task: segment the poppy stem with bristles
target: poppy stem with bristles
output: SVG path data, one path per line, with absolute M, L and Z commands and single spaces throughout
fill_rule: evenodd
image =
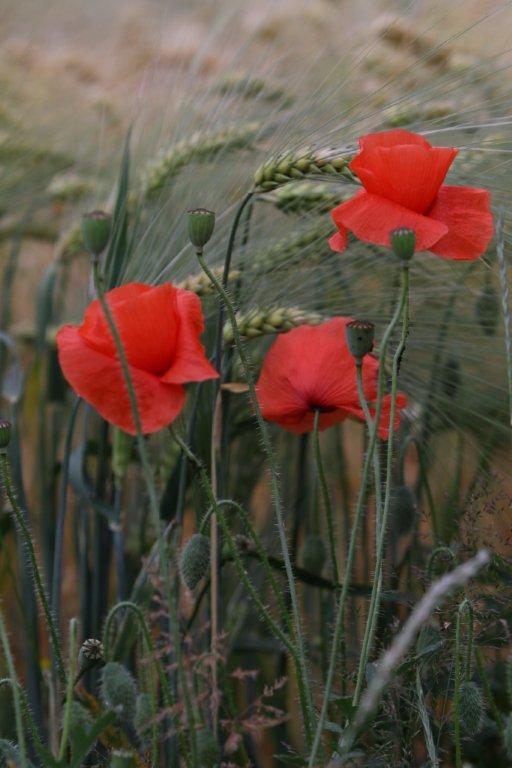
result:
M 149 503 L 157 536 L 159 564 L 164 586 L 164 591 L 169 610 L 173 637 L 173 646 L 180 685 L 182 692 L 189 733 L 189 743 L 192 763 L 188 755 L 184 756 L 188 765 L 198 767 L 198 756 L 193 705 L 184 665 L 181 643 L 178 608 L 173 591 L 169 582 L 169 560 L 162 531 L 159 507 L 154 478 L 145 443 L 137 400 L 123 343 L 114 318 L 104 292 L 97 258 L 92 258 L 92 269 L 94 284 L 100 304 L 115 345 L 130 403 L 136 435 L 138 450 L 149 498 Z
M 393 459 L 394 429 L 398 388 L 398 376 L 400 364 L 406 345 L 409 323 L 409 262 L 402 262 L 402 283 L 400 295 L 394 315 L 385 333 L 379 356 L 379 383 L 374 432 L 378 433 L 384 392 L 385 356 L 391 334 L 401 318 L 402 322 L 401 338 L 393 357 L 390 398 L 391 397 L 386 463 L 386 471 L 383 508 L 377 531 L 376 559 L 371 600 L 368 614 L 353 703 L 358 705 L 366 673 L 366 667 L 371 653 L 376 631 L 377 619 L 380 606 L 382 589 L 382 575 L 387 523 L 391 500 Z
M 332 505 L 324 469 L 322 460 L 319 436 L 319 431 L 320 409 L 315 409 L 314 422 L 313 439 L 316 465 L 318 478 L 326 517 L 333 578 L 335 584 L 339 584 L 339 575 L 336 554 L 336 546 L 334 526 L 334 518 Z
M 270 469 L 271 484 L 280 542 L 287 579 L 294 625 L 294 637 L 299 661 L 297 675 L 307 740 L 310 744 L 313 731 L 314 715 L 306 659 L 305 645 L 302 631 L 300 613 L 292 563 L 289 550 L 275 455 L 268 427 L 262 415 L 257 397 L 255 383 L 248 357 L 246 353 L 238 326 L 235 309 L 227 291 L 207 264 L 202 253 L 197 253 L 199 264 L 215 288 L 225 307 L 233 334 L 234 342 L 241 362 L 248 387 L 251 404 L 254 410 L 264 449 Z

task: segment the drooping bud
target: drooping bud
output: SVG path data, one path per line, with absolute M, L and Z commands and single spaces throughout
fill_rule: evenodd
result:
M 84 242 L 87 251 L 93 256 L 98 257 L 106 247 L 110 238 L 111 222 L 111 216 L 103 211 L 96 210 L 83 216 L 82 227 Z
M 12 429 L 11 427 L 11 423 L 6 420 L 0 418 L 0 450 L 5 450 L 8 446 L 10 442 Z
M 415 231 L 404 227 L 399 227 L 399 228 L 392 230 L 390 234 L 390 244 L 395 256 L 403 262 L 408 262 L 412 257 L 414 255 L 416 243 Z
M 101 699 L 104 705 L 107 709 L 115 711 L 120 718 L 131 722 L 135 715 L 136 709 L 137 687 L 134 679 L 125 667 L 116 662 L 109 662 L 104 667 L 102 671 L 101 690 Z
M 71 705 L 70 724 L 70 730 L 74 731 L 77 727 L 87 732 L 94 724 L 93 718 L 90 712 L 78 701 L 72 701 Z
M 495 336 L 500 314 L 500 303 L 496 292 L 492 286 L 487 284 L 482 289 L 476 303 L 475 308 L 477 319 L 482 330 L 487 336 Z
M 209 729 L 206 728 L 198 732 L 197 740 L 199 763 L 203 768 L 214 768 L 220 765 L 221 759 L 221 753 L 219 745 L 213 734 Z
M 316 535 L 311 535 L 306 538 L 303 546 L 301 556 L 302 565 L 305 570 L 316 575 L 321 575 L 327 558 L 326 546 L 322 538 Z
M 207 573 L 210 566 L 210 541 L 204 534 L 196 533 L 189 539 L 182 552 L 179 566 L 182 579 L 185 584 L 189 589 L 193 590 L 199 582 Z
M 467 733 L 473 735 L 477 734 L 481 728 L 485 709 L 482 693 L 479 687 L 473 682 L 464 682 L 460 688 L 460 710 L 461 724 Z
M 364 356 L 372 351 L 374 342 L 375 328 L 374 324 L 368 321 L 358 320 L 352 320 L 346 326 L 346 339 L 349 350 L 357 360 L 361 360 Z
M 88 667 L 103 661 L 104 655 L 104 649 L 103 644 L 99 639 L 93 638 L 89 638 L 83 642 L 78 655 L 78 666 L 80 671 Z
M 134 757 L 132 753 L 126 750 L 117 749 L 112 751 L 111 755 L 110 764 L 110 768 L 132 768 L 136 765 Z
M 209 241 L 213 233 L 215 225 L 215 213 L 207 209 L 201 208 L 187 211 L 189 239 L 198 252 L 202 252 L 203 248 Z
M 134 720 L 134 726 L 141 741 L 144 742 L 148 739 L 151 731 L 153 712 L 151 697 L 148 693 L 142 693 L 137 697 L 136 706 L 136 712 Z

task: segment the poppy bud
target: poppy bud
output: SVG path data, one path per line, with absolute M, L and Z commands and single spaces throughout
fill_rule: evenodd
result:
M 77 728 L 80 728 L 87 733 L 92 727 L 94 723 L 93 719 L 88 709 L 87 709 L 77 701 L 73 701 L 71 705 L 70 722 L 71 732 Z
M 490 285 L 486 285 L 482 290 L 477 300 L 475 308 L 477 319 L 482 330 L 486 335 L 491 336 L 495 335 L 500 313 L 500 307 L 498 297 L 494 288 Z
M 102 661 L 104 657 L 104 649 L 103 644 L 99 639 L 93 638 L 89 638 L 83 642 L 78 657 L 78 665 L 80 670 Z
M 220 764 L 221 760 L 221 753 L 218 743 L 213 734 L 209 729 L 205 728 L 198 733 L 197 737 L 199 764 L 205 768 L 214 768 Z
M 126 750 L 117 749 L 112 751 L 111 755 L 110 764 L 110 768 L 131 768 L 135 766 L 135 762 L 134 757 L 132 753 Z
M 410 229 L 401 227 L 391 231 L 390 236 L 390 241 L 391 247 L 394 253 L 402 262 L 406 262 L 410 260 L 414 254 L 416 242 L 415 232 Z
M 465 682 L 461 685 L 460 692 L 460 711 L 461 723 L 467 734 L 474 735 L 480 731 L 484 715 L 484 702 L 481 690 L 474 682 Z
M 0 450 L 5 450 L 8 446 L 10 441 L 11 435 L 11 423 L 5 420 L 0 419 Z
M 116 662 L 109 662 L 103 669 L 102 673 L 101 688 L 101 699 L 105 707 L 116 712 L 122 720 L 131 722 L 135 716 L 136 710 L 137 687 L 134 679 L 125 667 Z
M 373 347 L 375 327 L 372 322 L 357 320 L 353 320 L 346 325 L 346 339 L 348 347 L 353 356 L 358 360 L 362 359 L 366 354 L 370 353 Z
M 100 255 L 107 245 L 110 237 L 111 223 L 111 216 L 103 211 L 96 210 L 83 216 L 82 227 L 84 242 L 87 251 L 92 255 L 96 257 Z
M 197 208 L 199 209 L 189 210 L 187 214 L 188 220 L 188 231 L 190 240 L 198 252 L 202 252 L 203 248 L 209 241 L 213 233 L 215 225 L 215 213 L 203 208 Z
M 317 575 L 321 574 L 326 561 L 327 555 L 325 544 L 322 538 L 316 535 L 310 535 L 305 541 L 302 550 L 301 557 L 303 568 L 310 573 Z
M 182 579 L 185 584 L 189 589 L 193 590 L 202 578 L 207 574 L 210 564 L 210 542 L 208 538 L 202 534 L 196 533 L 189 539 L 182 552 L 179 566 Z
M 153 711 L 151 696 L 146 693 L 142 693 L 137 697 L 136 706 L 136 712 L 134 720 L 134 726 L 141 741 L 144 742 L 147 740 L 152 725 Z

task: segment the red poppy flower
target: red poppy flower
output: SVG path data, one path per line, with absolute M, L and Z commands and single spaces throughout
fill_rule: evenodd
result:
M 180 412 L 185 402 L 184 383 L 216 378 L 218 374 L 207 359 L 200 338 L 204 325 L 200 300 L 194 293 L 174 287 L 169 283 L 156 287 L 135 283 L 131 283 L 107 292 L 106 297 L 113 313 L 125 350 L 136 395 L 144 434 L 154 432 L 170 424 Z M 77 394 L 93 405 L 105 419 L 131 434 L 135 433 L 130 403 L 114 343 L 98 300 L 94 300 L 87 309 L 81 326 L 66 325 L 57 334 L 59 358 L 64 375 Z
M 347 346 L 345 335 L 345 325 L 352 319 L 339 317 L 315 326 L 300 326 L 278 337 L 266 356 L 257 385 L 257 395 L 264 419 L 275 422 L 287 430 L 299 434 L 312 431 L 316 409 L 320 411 L 319 428 L 323 430 L 350 417 L 363 421 L 365 417 L 359 402 L 357 391 L 355 361 Z M 379 364 L 376 358 L 367 354 L 363 361 L 363 385 L 366 398 L 370 403 L 377 398 L 377 379 Z M 385 395 L 379 428 L 379 436 L 386 440 L 389 431 L 390 397 Z M 406 404 L 406 398 L 400 394 L 397 399 L 397 408 L 394 429 L 399 425 L 399 412 Z
M 428 250 L 446 259 L 473 260 L 482 255 L 493 236 L 493 221 L 490 209 L 490 195 L 487 190 L 462 186 L 447 186 L 442 184 L 458 149 L 432 147 L 423 137 L 400 129 L 365 136 L 359 140 L 360 151 L 350 164 L 350 168 L 360 179 L 365 189 L 337 207 L 330 214 L 339 230 L 329 241 L 331 248 L 337 252 L 346 249 L 348 231 L 352 231 L 358 239 L 382 246 L 389 246 L 389 233 L 396 228 L 405 227 L 414 230 L 416 235 L 416 251 Z

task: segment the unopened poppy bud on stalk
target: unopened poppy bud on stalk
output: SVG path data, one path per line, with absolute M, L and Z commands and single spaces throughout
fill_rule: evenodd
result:
M 8 446 L 10 441 L 11 435 L 11 423 L 3 419 L 0 419 L 0 451 L 5 450 Z
M 400 227 L 390 232 L 390 244 L 395 256 L 403 262 L 408 262 L 414 255 L 416 243 L 416 236 L 414 231 L 408 228 Z
M 215 213 L 207 209 L 200 208 L 187 211 L 189 239 L 199 253 L 201 253 L 204 247 L 210 239 L 213 233 L 215 225 Z
M 357 361 L 361 361 L 364 356 L 372 351 L 374 342 L 375 327 L 372 322 L 360 320 L 353 320 L 346 324 L 346 339 L 348 348 Z
M 97 257 L 103 252 L 107 245 L 110 237 L 111 225 L 111 216 L 103 211 L 97 210 L 83 215 L 82 228 L 84 242 L 86 249 L 92 256 Z

